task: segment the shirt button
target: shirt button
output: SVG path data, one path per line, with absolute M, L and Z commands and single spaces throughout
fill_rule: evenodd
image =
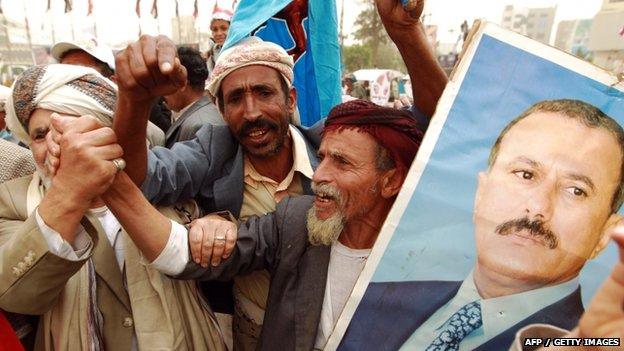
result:
M 132 327 L 133 325 L 133 319 L 130 317 L 125 317 L 123 321 L 123 326 L 127 328 Z

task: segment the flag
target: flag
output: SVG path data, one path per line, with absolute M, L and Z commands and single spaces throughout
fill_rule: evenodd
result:
M 620 36 L 624 37 L 624 26 L 622 26 L 618 33 Z
M 340 49 L 338 43 L 336 0 L 240 0 L 234 14 L 223 50 L 250 35 L 255 35 L 265 40 L 276 43 L 285 48 L 295 61 L 294 74 L 294 85 L 297 91 L 298 107 L 302 125 L 309 126 L 327 116 L 330 109 L 341 101 L 340 72 Z
M 194 2 L 194 6 L 193 17 L 196 19 L 198 16 L 198 1 L 196 0 Z
M 70 0 L 65 0 L 65 13 L 72 11 L 72 1 Z
M 138 18 L 141 18 L 140 4 L 140 0 L 137 0 L 136 2 L 135 11 L 137 15 Z
M 89 16 L 93 14 L 93 4 L 92 0 L 88 0 L 88 5 L 87 16 Z

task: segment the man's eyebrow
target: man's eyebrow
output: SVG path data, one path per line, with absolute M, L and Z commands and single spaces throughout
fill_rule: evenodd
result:
M 593 191 L 595 191 L 595 185 L 591 178 L 585 175 L 576 173 L 566 173 L 566 177 L 570 179 L 575 181 L 579 181 L 584 183 Z M 514 161 L 516 161 L 528 164 L 533 167 L 539 168 L 543 165 L 539 162 L 524 156 L 520 156 Z
M 533 167 L 538 168 L 542 167 L 542 164 L 539 162 L 525 156 L 520 156 L 516 158 L 515 161 L 525 163 Z
M 592 181 L 590 177 L 581 174 L 573 173 L 569 173 L 565 175 L 572 180 L 583 182 L 593 191 L 595 191 L 595 186 L 593 181 Z

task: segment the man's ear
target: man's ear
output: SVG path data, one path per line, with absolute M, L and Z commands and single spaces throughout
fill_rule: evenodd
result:
M 287 98 L 287 104 L 288 110 L 291 115 L 294 113 L 297 106 L 297 94 L 296 90 L 293 85 L 290 89 Z
M 380 183 L 381 189 L 381 196 L 387 199 L 391 198 L 397 195 L 399 191 L 400 191 L 406 176 L 405 176 L 404 172 L 400 172 L 396 167 L 392 169 L 384 172 L 381 179 Z
M 589 259 L 592 259 L 602 252 L 609 242 L 611 238 L 612 230 L 621 222 L 624 217 L 614 212 L 608 219 L 603 227 L 601 235 L 593 250 L 590 255 Z

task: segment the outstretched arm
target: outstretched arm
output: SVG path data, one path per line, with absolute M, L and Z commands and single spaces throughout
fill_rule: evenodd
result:
M 131 44 L 123 51 L 116 56 L 116 74 L 119 91 L 113 127 L 119 142 L 124 151 L 124 157 L 127 163 L 126 171 L 135 184 L 141 185 L 145 176 L 147 160 L 146 129 L 151 106 L 157 97 L 170 94 L 185 86 L 186 82 L 186 70 L 177 57 L 177 53 L 175 45 L 170 39 L 164 36 L 153 37 L 144 35 L 138 41 Z
M 432 48 L 428 41 L 424 27 L 420 20 L 424 6 L 424 0 L 418 0 L 415 9 L 409 13 L 404 9 L 399 0 L 376 0 L 377 9 L 388 34 L 397 47 L 406 65 L 411 81 L 415 106 L 427 116 L 432 116 L 435 111 L 438 101 L 445 87 L 448 80 L 446 75 L 438 63 Z

